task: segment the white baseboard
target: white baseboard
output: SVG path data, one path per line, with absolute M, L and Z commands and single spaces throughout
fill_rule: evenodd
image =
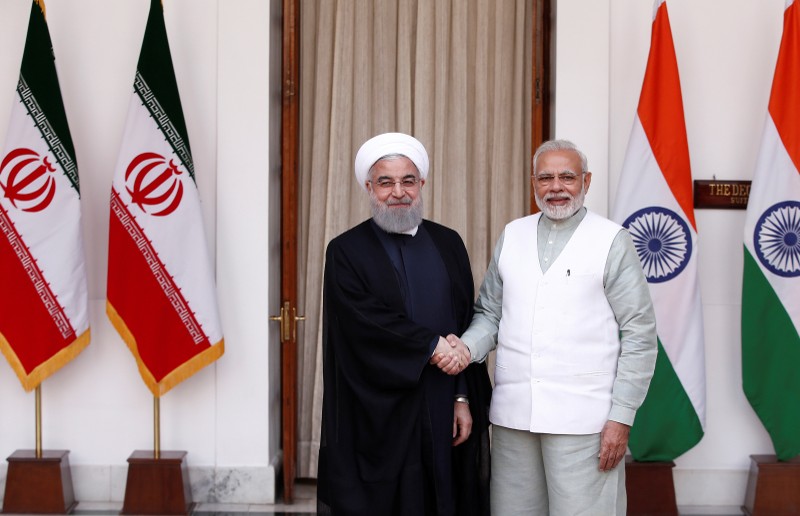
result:
M 276 501 L 277 477 L 282 461 L 278 453 L 269 466 L 257 467 L 189 467 L 189 474 L 193 501 L 203 503 L 272 504 Z M 711 469 L 705 470 L 673 469 L 677 505 L 682 508 L 689 507 L 698 514 L 720 514 L 718 510 L 740 507 L 744 504 L 748 475 L 748 470 L 727 470 Z M 90 502 L 123 502 L 127 475 L 127 466 L 72 465 L 71 470 L 76 500 Z M 0 501 L 3 497 L 7 468 L 7 463 L 0 463 Z
M 193 501 L 197 503 L 234 504 L 274 504 L 276 499 L 276 477 L 280 461 L 277 457 L 270 466 L 242 467 L 189 467 L 188 471 Z M 82 502 L 123 502 L 127 478 L 127 465 L 81 465 L 71 464 L 70 469 L 75 499 Z M 0 464 L 0 501 L 4 498 L 7 464 Z
M 673 472 L 677 506 L 714 507 L 741 507 L 744 503 L 748 477 L 748 470 L 730 470 L 710 469 L 706 470 L 692 469 L 681 469 L 675 468 Z

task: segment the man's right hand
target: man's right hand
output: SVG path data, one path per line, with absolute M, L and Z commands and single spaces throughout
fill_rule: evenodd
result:
M 466 346 L 457 336 L 451 334 L 445 339 L 440 337 L 430 362 L 431 364 L 436 365 L 444 372 L 450 375 L 454 375 L 459 373 L 468 366 L 471 360 L 471 355 L 469 350 Z

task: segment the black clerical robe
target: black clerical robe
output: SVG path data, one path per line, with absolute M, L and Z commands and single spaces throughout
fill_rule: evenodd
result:
M 326 253 L 323 313 L 323 372 L 324 392 L 317 495 L 322 507 L 337 515 L 364 515 L 488 514 L 488 407 L 490 388 L 484 364 L 472 364 L 461 376 L 458 389 L 467 389 L 473 418 L 473 431 L 469 441 L 455 448 L 451 447 L 453 408 L 456 380 L 428 363 L 439 335 L 462 334 L 471 320 L 474 289 L 468 256 L 462 240 L 454 230 L 425 220 L 414 238 L 417 246 L 405 259 L 415 261 L 406 278 L 402 272 L 402 255 L 390 246 L 405 244 L 391 242 L 372 221 L 367 221 L 331 240 Z M 421 259 L 440 272 L 439 276 L 418 274 Z

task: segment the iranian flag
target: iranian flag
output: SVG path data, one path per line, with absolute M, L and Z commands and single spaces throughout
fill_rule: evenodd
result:
M 30 391 L 80 353 L 90 341 L 87 286 L 82 237 L 79 181 L 74 149 L 61 96 L 43 2 L 39 0 L 32 3 L 20 74 L 4 148 L 0 160 L 0 270 L 2 274 L 2 292 L 0 296 L 0 348 L 26 390 Z
M 627 228 L 632 237 L 648 282 L 655 309 L 658 335 L 658 352 L 655 371 L 646 399 L 638 412 L 630 434 L 629 447 L 636 461 L 670 461 L 693 447 L 703 437 L 705 416 L 704 338 L 698 276 L 697 233 L 692 201 L 692 180 L 678 69 L 666 4 L 661 0 L 655 2 L 650 51 L 638 106 L 622 170 L 612 218 Z
M 111 190 L 107 303 L 107 315 L 135 357 L 142 378 L 155 397 L 160 397 L 173 387 L 222 355 L 224 344 L 217 306 L 213 270 L 204 231 L 190 148 L 169 49 L 161 0 L 152 0 L 133 87 L 126 125 Z
M 788 1 L 784 14 L 783 34 L 774 76 L 763 137 L 750 192 L 744 234 L 744 257 L 742 315 L 742 360 L 743 386 L 746 397 L 769 433 L 779 460 L 787 460 L 800 454 L 800 291 L 800 8 L 796 2 Z

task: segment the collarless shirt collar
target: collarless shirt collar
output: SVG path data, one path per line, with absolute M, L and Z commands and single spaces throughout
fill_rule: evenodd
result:
M 560 220 L 553 220 L 542 214 L 539 221 L 537 233 L 537 243 L 540 266 L 543 273 L 546 273 L 550 266 L 557 258 L 568 242 L 575 230 L 586 215 L 587 211 L 585 207 L 581 207 L 577 212 L 568 218 Z
M 544 225 L 546 229 L 551 230 L 561 230 L 561 231 L 573 229 L 573 230 L 578 226 L 585 216 L 587 211 L 586 207 L 581 207 L 576 213 L 566 219 L 556 220 L 551 219 L 543 214 L 540 223 Z
M 415 236 L 418 230 L 419 226 L 415 226 L 415 227 L 407 231 L 402 232 L 399 234 L 406 234 L 412 236 L 412 237 Z

